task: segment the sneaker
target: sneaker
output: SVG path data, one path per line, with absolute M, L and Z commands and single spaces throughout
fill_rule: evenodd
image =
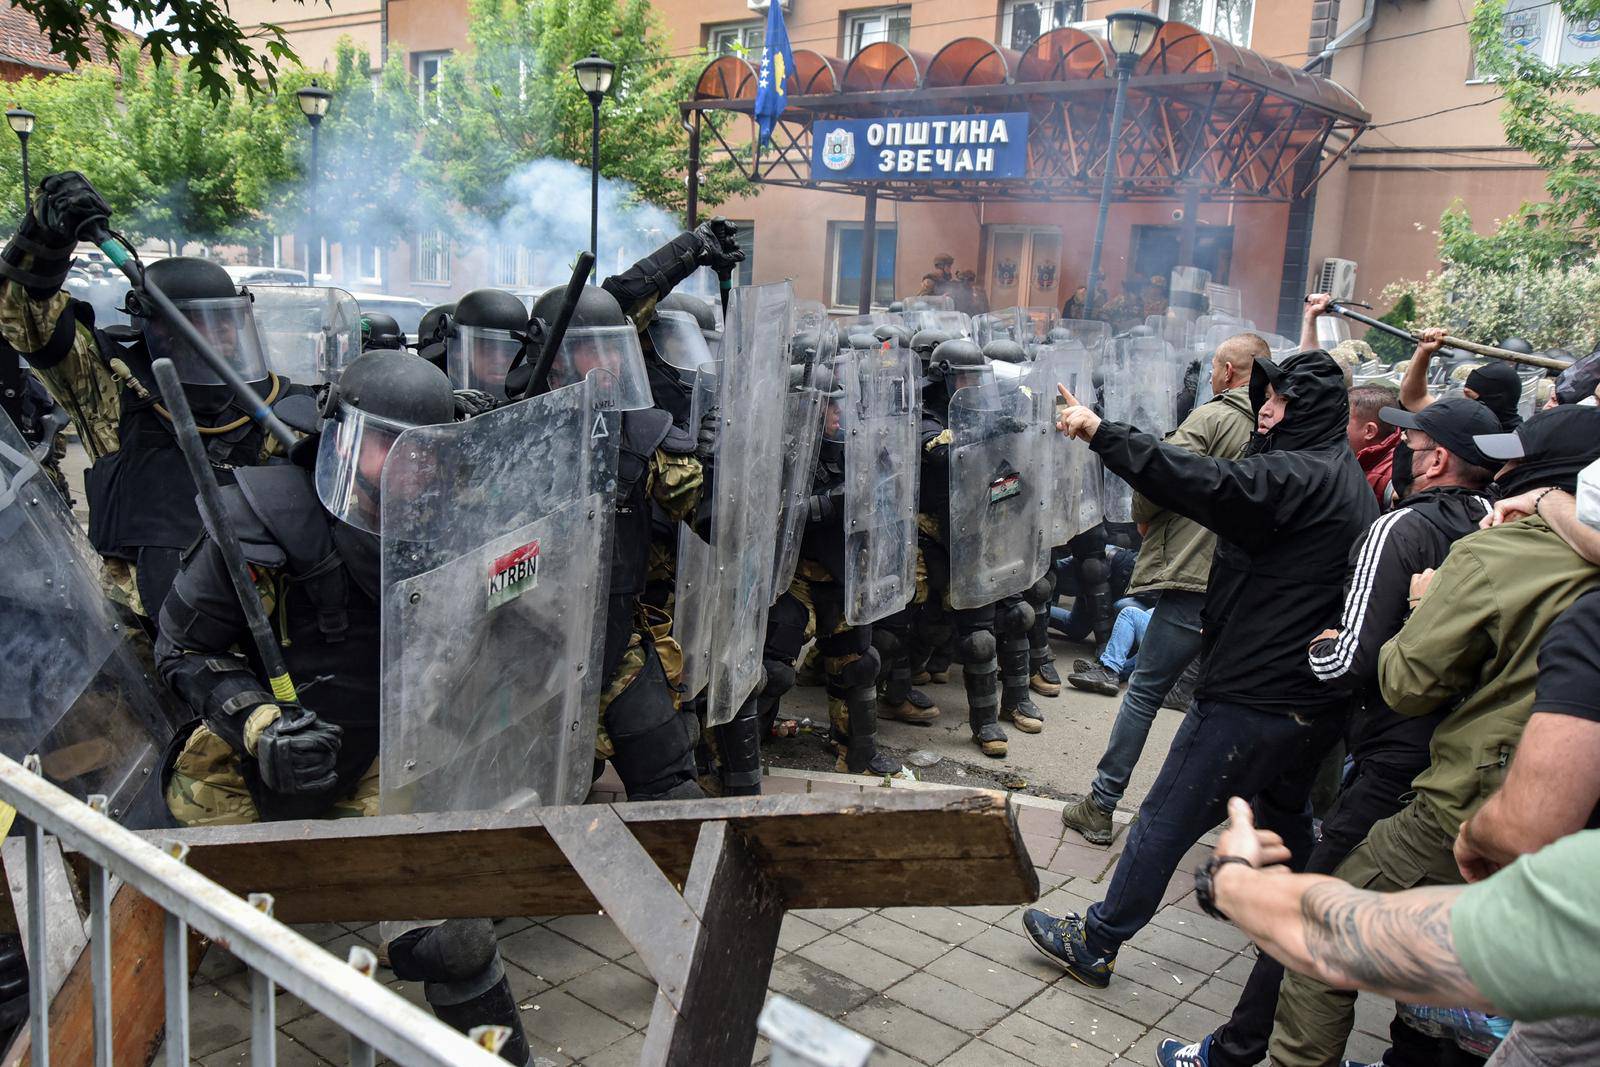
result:
M 909 699 L 899 704 L 892 704 L 880 697 L 879 704 L 879 715 L 883 718 L 914 724 L 923 725 L 930 723 L 940 716 L 940 709 L 930 701 L 927 706 L 922 706 Z
M 1086 795 L 1063 809 L 1061 817 L 1064 826 L 1080 834 L 1088 842 L 1098 845 L 1109 845 L 1115 836 L 1111 814 L 1099 806 L 1092 797 Z
M 1114 969 L 1115 957 L 1093 956 L 1086 943 L 1083 919 L 1074 912 L 1058 919 L 1039 909 L 1028 909 L 1023 916 L 1023 927 L 1037 949 L 1074 979 L 1085 985 L 1097 988 L 1107 988 Z
M 1068 683 L 1077 689 L 1115 697 L 1120 691 L 1120 678 L 1116 673 L 1099 662 L 1088 664 L 1085 670 L 1074 670 L 1068 677 Z
M 1209 1050 L 1213 1037 L 1209 1034 L 1199 1042 L 1186 1045 L 1176 1039 L 1166 1039 L 1158 1046 L 1157 1055 L 1159 1067 L 1209 1067 L 1208 1060 Z
M 1054 696 L 1059 695 L 1062 689 L 1061 679 L 1052 661 L 1042 662 L 1030 678 L 1030 688 L 1035 692 L 1044 696 Z

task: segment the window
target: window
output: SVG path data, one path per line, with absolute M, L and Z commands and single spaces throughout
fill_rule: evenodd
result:
M 448 52 L 417 53 L 413 58 L 415 75 L 417 81 L 419 105 L 425 113 L 430 113 L 436 92 L 443 60 L 448 56 Z
M 1194 26 L 1204 32 L 1214 34 L 1242 47 L 1248 47 L 1250 42 L 1254 0 L 1169 0 L 1167 18 Z
M 1002 38 L 1013 50 L 1024 51 L 1045 33 L 1084 20 L 1084 0 L 1005 0 L 1002 11 L 1003 24 Z
M 859 307 L 861 291 L 861 264 L 863 229 L 861 223 L 837 222 L 830 224 L 833 263 L 830 298 L 832 305 L 842 307 Z M 885 306 L 895 300 L 896 230 L 894 224 L 877 225 L 875 274 L 872 298 L 874 304 Z
M 736 227 L 735 241 L 740 249 L 744 251 L 744 259 L 737 266 L 733 282 L 738 286 L 753 285 L 755 255 L 754 222 L 750 220 L 731 220 Z M 856 255 L 859 259 L 859 247 Z
M 748 21 L 707 26 L 707 51 L 713 55 L 739 55 L 750 56 L 759 54 L 764 46 L 764 23 L 759 20 Z
M 355 247 L 355 258 L 356 276 L 360 282 L 382 283 L 382 251 L 377 245 L 363 245 Z
M 450 243 L 447 235 L 441 229 L 422 230 L 417 234 L 414 280 L 425 283 L 447 284 L 450 280 Z
M 528 288 L 533 286 L 536 268 L 536 252 L 527 246 L 503 244 L 497 244 L 491 247 L 491 285 L 505 288 Z
M 1508 47 L 1525 50 L 1548 65 L 1582 65 L 1600 58 L 1600 19 L 1567 18 L 1551 0 L 1507 0 L 1502 22 L 1503 39 Z M 1469 75 L 1470 82 L 1480 80 L 1475 64 Z
M 886 40 L 903 46 L 908 44 L 911 21 L 911 6 L 900 6 L 863 10 L 848 14 L 846 18 L 844 59 L 851 59 L 868 45 Z
M 1173 268 L 1179 265 L 1179 251 L 1181 244 L 1181 227 L 1174 225 L 1135 225 L 1133 229 L 1134 256 L 1131 278 L 1145 281 L 1154 276 L 1170 278 Z M 1192 263 L 1184 265 L 1196 266 L 1209 272 L 1214 283 L 1226 285 L 1230 276 L 1234 235 L 1232 226 L 1197 224 Z

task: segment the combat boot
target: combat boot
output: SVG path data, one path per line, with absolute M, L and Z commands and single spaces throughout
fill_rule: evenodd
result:
M 1040 733 L 1044 726 L 1042 714 L 1030 699 L 1029 664 L 1030 652 L 1028 634 L 1024 632 L 1007 636 L 1001 641 L 999 660 L 1001 687 L 1001 719 L 1012 722 L 1021 732 L 1032 734 Z
M 1063 809 L 1061 817 L 1064 826 L 1079 833 L 1088 842 L 1098 845 L 1109 845 L 1114 837 L 1112 813 L 1099 806 L 1092 796 L 1086 795 Z
M 908 661 L 899 660 L 888 666 L 886 682 L 879 700 L 882 715 L 887 718 L 914 724 L 927 724 L 938 718 L 941 711 L 934 702 L 912 686 L 911 669 Z
M 1058 696 L 1062 690 L 1062 683 L 1051 656 L 1047 652 L 1044 657 L 1034 659 L 1031 665 L 1030 688 L 1041 696 Z
M 1041 696 L 1058 696 L 1062 690 L 1062 683 L 1054 665 L 1054 657 L 1049 644 L 1049 611 L 1055 600 L 1055 576 L 1049 572 L 1033 586 L 1029 600 L 1036 613 L 1029 632 L 1030 688 Z

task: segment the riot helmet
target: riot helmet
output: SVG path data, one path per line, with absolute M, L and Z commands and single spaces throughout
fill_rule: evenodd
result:
M 687 313 L 695 319 L 699 327 L 709 338 L 714 337 L 720 338 L 715 312 L 710 303 L 693 295 L 674 291 L 659 299 L 656 305 L 657 311 L 667 310 Z
M 1027 354 L 1023 346 L 1016 341 L 1008 338 L 997 338 L 988 342 L 981 350 L 983 355 L 991 361 L 998 361 L 1010 364 L 1020 364 L 1027 361 Z
M 319 498 L 330 513 L 342 521 L 370 533 L 381 533 L 380 519 L 383 465 L 391 447 L 403 431 L 414 426 L 442 424 L 454 421 L 455 406 L 451 383 L 444 373 L 423 358 L 402 350 L 373 350 L 353 360 L 323 397 L 323 423 L 315 466 L 315 480 Z
M 361 317 L 362 337 L 362 351 L 381 350 L 393 350 L 406 348 L 405 339 L 395 318 L 385 312 L 363 312 Z
M 1056 344 L 1067 342 L 1073 340 L 1073 336 L 1070 330 L 1058 325 L 1049 330 L 1046 338 L 1049 343 Z
M 933 359 L 935 350 L 943 343 L 952 339 L 954 335 L 942 330 L 932 329 L 923 329 L 918 331 L 912 336 L 910 346 L 919 356 L 925 365 Z
M 623 411 L 645 409 L 655 405 L 638 333 L 625 319 L 622 326 L 569 326 L 559 350 L 552 361 L 547 382 L 548 391 L 553 391 L 581 382 L 592 374 L 604 374 L 614 379 L 616 409 Z
M 883 341 L 874 334 L 859 327 L 855 327 L 850 331 L 846 340 L 846 347 L 857 350 L 866 350 L 881 347 Z
M 658 304 L 657 313 L 647 331 L 653 351 L 661 361 L 678 373 L 680 379 L 691 380 L 700 367 L 714 359 L 701 324 L 689 312 L 665 308 Z
M 964 338 L 951 338 L 940 343 L 931 355 L 930 370 L 943 376 L 948 393 L 953 396 L 961 389 L 993 382 L 993 367 L 981 349 L 971 340 Z
M 823 396 L 822 429 L 822 441 L 831 444 L 842 444 L 844 437 L 842 419 L 845 393 L 837 378 L 840 363 L 828 365 L 819 365 L 814 368 L 810 386 Z
M 507 399 L 505 379 L 514 359 L 523 351 L 527 335 L 528 311 L 519 298 L 503 290 L 486 288 L 469 291 L 457 301 L 447 331 L 447 367 L 451 383 L 455 388 L 481 390 L 502 401 Z
M 569 329 L 600 327 L 612 327 L 626 325 L 629 321 L 617 299 L 606 289 L 593 285 L 585 285 L 581 291 L 569 323 Z M 542 294 L 533 304 L 532 317 L 541 320 L 547 329 L 553 326 L 565 298 L 565 287 L 557 287 Z
M 268 378 L 266 359 L 253 313 L 251 293 L 237 288 L 226 271 L 214 262 L 190 257 L 171 257 L 153 262 L 145 268 L 145 277 L 164 293 L 217 354 L 247 382 L 265 382 Z M 146 292 L 133 288 L 127 295 L 127 310 L 135 327 L 141 331 L 151 360 L 166 358 L 172 360 L 181 382 L 187 386 L 225 386 L 225 380 L 170 322 L 164 319 Z
M 1532 354 L 1534 350 L 1530 342 L 1522 338 L 1513 336 L 1505 339 L 1496 347 L 1521 354 Z
M 449 324 L 456 306 L 453 302 L 434 306 L 424 313 L 418 325 L 418 337 L 415 347 L 419 356 L 443 370 L 445 369 Z
M 904 326 L 892 323 L 884 323 L 873 330 L 873 337 L 881 342 L 890 342 L 892 347 L 901 348 L 910 347 L 912 339 L 912 333 Z

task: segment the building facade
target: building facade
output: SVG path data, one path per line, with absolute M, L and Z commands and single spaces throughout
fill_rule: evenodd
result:
M 1437 268 L 1435 230 L 1440 213 L 1460 198 L 1481 230 L 1543 192 L 1541 172 L 1503 140 L 1494 86 L 1474 78 L 1465 7 L 1452 0 L 1271 0 L 1151 0 L 1144 6 L 1297 69 L 1338 43 L 1322 71 L 1360 100 L 1371 114 L 1372 127 L 1331 167 L 1310 196 L 1290 203 L 1184 203 L 1180 198 L 1113 205 L 1103 259 L 1104 284 L 1113 296 L 1175 266 L 1182 225 L 1195 224 L 1193 261 L 1245 294 L 1245 314 L 1263 327 L 1288 331 L 1299 294 L 1316 287 L 1329 260 L 1355 263 L 1351 296 L 1376 303 L 1386 284 Z M 1044 204 L 974 201 L 879 204 L 874 302 L 914 292 L 940 252 L 954 256 L 956 270 L 973 270 L 992 305 L 1060 305 L 1085 279 L 1095 220 L 1095 204 L 1088 198 Z M 977 36 L 1020 51 L 1046 31 L 1070 25 L 1098 32 L 1105 15 L 1128 0 L 917 0 L 891 5 L 861 5 L 849 0 L 788 0 L 784 12 L 792 45 L 847 60 L 876 41 L 892 41 L 929 54 L 958 37 Z M 751 255 L 742 280 L 793 279 L 800 296 L 853 311 L 861 291 L 862 200 L 858 196 L 766 186 L 709 210 L 744 224 Z M 443 58 L 466 45 L 466 0 L 338 0 L 286 22 L 267 0 L 235 0 L 235 18 L 278 21 L 309 65 L 329 62 L 337 39 L 346 34 L 378 56 L 403 57 L 425 93 Z M 432 299 L 480 284 L 509 284 L 512 276 L 489 250 L 450 250 L 428 234 L 405 246 L 348 258 L 335 248 L 328 258 L 336 280 Z M 657 0 L 661 28 L 674 55 L 743 55 L 759 65 L 767 0 Z M 1511 0 L 1506 32 L 1560 60 L 1579 58 L 1600 44 L 1595 27 L 1566 25 L 1556 6 L 1534 0 Z

